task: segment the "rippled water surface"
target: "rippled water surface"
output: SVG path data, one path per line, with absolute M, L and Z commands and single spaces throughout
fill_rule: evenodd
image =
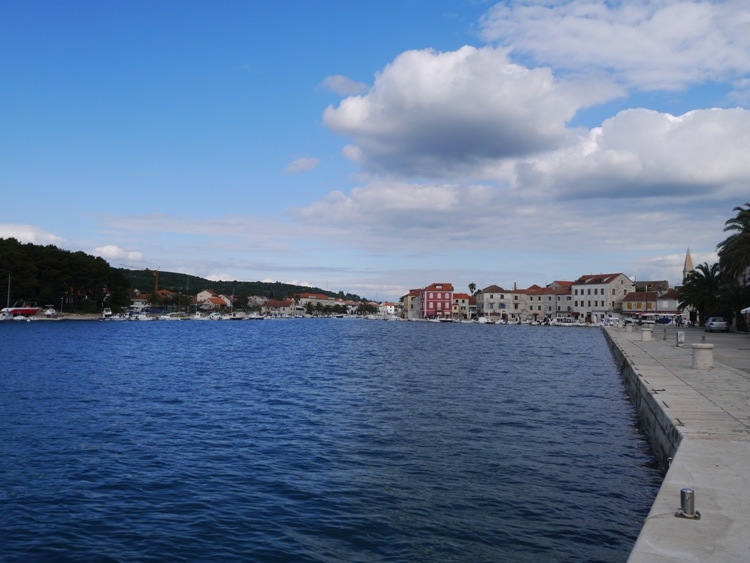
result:
M 74 322 L 0 323 L 0 558 L 4 561 L 231 561 L 625 561 L 651 505 L 661 479 L 603 337 L 598 329 L 301 319 L 258 322 Z

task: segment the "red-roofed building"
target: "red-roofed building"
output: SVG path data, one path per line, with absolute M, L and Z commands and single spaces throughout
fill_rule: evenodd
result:
M 635 287 L 632 280 L 622 273 L 602 274 L 581 276 L 572 286 L 573 312 L 582 320 L 595 323 L 603 320 L 607 315 L 623 313 L 623 301 L 628 294 L 634 291 Z
M 428 319 L 452 318 L 453 298 L 453 293 L 454 289 L 451 283 L 434 283 L 420 290 L 419 301 L 419 318 Z

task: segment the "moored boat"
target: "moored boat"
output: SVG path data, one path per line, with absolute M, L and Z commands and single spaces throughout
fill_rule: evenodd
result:
M 3 308 L 0 312 L 12 317 L 16 317 L 20 316 L 25 317 L 30 317 L 35 315 L 42 309 L 33 302 L 16 302 L 14 305 Z

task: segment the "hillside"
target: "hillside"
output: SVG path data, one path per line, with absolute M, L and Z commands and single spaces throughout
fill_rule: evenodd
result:
M 281 299 L 291 295 L 306 293 L 318 293 L 353 301 L 361 301 L 359 295 L 328 291 L 321 289 L 276 282 L 220 281 L 212 281 L 204 278 L 182 273 L 148 270 L 134 270 L 118 269 L 130 283 L 131 287 L 145 293 L 149 293 L 154 290 L 158 273 L 158 288 L 193 295 L 201 291 L 210 289 L 220 294 L 242 296 L 263 296 L 274 299 Z
M 105 260 L 79 252 L 62 250 L 52 245 L 42 246 L 29 243 L 24 244 L 13 238 L 0 239 L 0 277 L 4 287 L 7 282 L 7 296 L 3 301 L 11 304 L 17 301 L 32 301 L 42 305 L 60 306 L 67 311 L 90 312 L 100 311 L 102 306 L 125 306 L 129 304 L 128 282 L 119 271 L 111 267 Z

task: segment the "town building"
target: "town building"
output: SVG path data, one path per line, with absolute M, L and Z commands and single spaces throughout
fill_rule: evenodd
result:
M 571 285 L 573 308 L 573 315 L 588 323 L 594 323 L 602 321 L 605 317 L 622 313 L 622 303 L 627 294 L 635 290 L 634 282 L 627 276 L 621 273 L 608 274 L 586 275 L 579 278 Z
M 453 298 L 452 315 L 453 319 L 462 320 L 467 320 L 472 318 L 471 302 L 473 297 L 466 293 L 454 293 Z
M 476 313 L 477 317 L 484 317 L 492 321 L 507 321 L 507 309 L 511 301 L 510 292 L 496 285 L 490 285 L 479 291 L 475 294 L 476 304 Z
M 453 299 L 453 285 L 449 283 L 434 283 L 421 290 L 418 298 L 419 314 L 419 318 L 424 319 L 447 319 L 452 317 Z

